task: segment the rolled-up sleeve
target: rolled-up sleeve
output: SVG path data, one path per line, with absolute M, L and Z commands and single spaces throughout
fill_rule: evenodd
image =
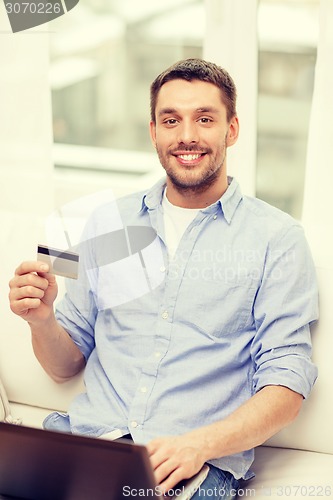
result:
M 261 284 L 254 303 L 254 316 L 256 328 L 256 334 L 252 342 L 251 351 L 255 372 L 253 380 L 255 392 L 268 385 L 282 385 L 291 389 L 307 398 L 317 377 L 317 369 L 311 360 L 312 349 L 310 331 L 310 324 L 318 318 L 318 291 L 315 270 L 311 255 L 301 226 L 295 224 L 286 230 L 280 231 L 269 244 L 267 250 Z
M 87 360 L 95 346 L 94 331 L 94 324 L 96 315 L 96 311 L 94 307 L 94 300 L 90 300 L 91 296 L 90 292 L 80 293 L 77 284 L 74 285 L 71 283 L 67 285 L 67 293 L 57 306 L 56 311 L 56 318 L 60 325 L 67 331 L 74 342 L 80 349 L 86 360 Z M 75 292 L 73 292 L 73 288 L 75 288 Z
M 77 280 L 69 279 L 65 279 L 66 289 L 66 293 L 62 299 L 57 305 L 56 310 L 56 317 L 58 321 L 69 334 L 84 356 L 87 360 L 95 346 L 95 325 L 97 316 L 96 295 L 94 281 L 97 271 L 94 264 L 93 239 L 90 235 L 92 232 L 91 227 L 94 223 L 89 221 L 82 236 L 82 241 L 75 249 L 79 254 L 79 275 Z M 88 272 L 89 269 L 96 272 Z

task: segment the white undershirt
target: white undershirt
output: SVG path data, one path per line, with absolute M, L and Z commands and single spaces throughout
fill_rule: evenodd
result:
M 200 209 L 196 209 L 184 208 L 173 205 L 167 198 L 165 189 L 163 194 L 162 205 L 164 218 L 165 240 L 167 247 L 170 260 L 174 257 L 176 251 L 180 241 L 186 229 L 196 216 Z

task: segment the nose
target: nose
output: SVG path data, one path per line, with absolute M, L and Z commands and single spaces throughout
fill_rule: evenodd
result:
M 179 126 L 178 129 L 178 143 L 191 144 L 199 142 L 198 131 L 196 123 L 191 120 L 183 120 Z

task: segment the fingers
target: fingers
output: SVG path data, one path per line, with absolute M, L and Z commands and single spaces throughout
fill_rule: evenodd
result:
M 162 491 L 167 491 L 177 484 L 182 479 L 188 477 L 181 461 L 177 455 L 177 450 L 168 439 L 162 439 L 156 439 L 150 442 L 147 446 L 148 452 L 150 456 L 150 460 L 153 468 L 156 482 Z
M 31 310 L 39 308 L 42 299 L 24 298 L 20 300 L 12 300 L 10 303 L 10 307 L 13 313 L 14 313 L 19 316 L 23 317 L 27 315 Z
M 22 275 L 33 272 L 40 273 L 48 273 L 49 269 L 49 265 L 45 263 L 40 261 L 25 261 L 27 262 L 22 262 L 15 271 L 15 275 L 21 276 Z
M 190 435 L 159 438 L 152 440 L 147 446 L 148 451 L 156 482 L 162 491 L 167 491 L 173 488 L 179 481 L 192 477 L 195 473 L 199 471 L 204 462 L 204 458 L 201 451 L 194 442 Z
M 49 280 L 54 279 L 53 275 L 43 272 L 42 269 L 48 270 L 48 266 L 33 262 L 33 263 L 24 262 L 16 269 L 14 278 L 8 283 L 11 290 L 11 294 L 16 298 L 21 298 L 24 296 L 30 296 L 34 297 L 38 290 L 42 290 L 45 291 L 49 285 Z M 40 296 L 38 291 L 38 296 Z M 39 272 L 39 274 L 35 273 Z
M 46 279 L 48 283 L 52 283 L 56 280 L 54 274 L 49 273 L 49 265 L 43 262 L 40 261 L 22 262 L 19 267 L 15 271 L 15 277 L 10 281 L 16 283 L 16 281 L 19 283 L 25 282 L 25 277 L 40 276 Z M 18 279 L 22 276 L 22 280 Z
M 168 455 L 164 453 L 161 449 L 163 446 L 163 439 L 155 439 L 147 444 L 147 448 L 150 459 L 151 464 L 154 471 L 154 473 L 156 484 L 160 485 L 162 492 L 162 482 L 170 473 L 170 464 L 165 463 L 168 459 Z
M 168 455 L 168 454 L 163 451 L 163 447 L 164 441 L 163 439 L 155 439 L 147 444 L 147 448 L 151 463 L 154 470 L 159 466 L 167 459 Z
M 172 496 L 173 499 L 174 497 L 175 491 L 182 485 L 178 484 L 184 479 L 181 469 L 177 469 L 171 474 L 170 474 L 166 480 L 156 484 L 158 484 L 158 491 L 165 496 Z
M 11 310 L 16 314 L 20 316 L 24 316 L 28 314 L 30 309 L 36 309 L 40 306 L 42 299 L 47 298 L 46 293 L 50 294 L 47 290 L 56 289 L 56 284 L 55 275 L 48 273 L 49 269 L 48 265 L 39 261 L 34 261 L 32 262 L 24 262 L 16 269 L 14 277 L 10 280 L 9 285 L 10 289 L 9 296 Z M 53 293 L 51 298 L 53 300 Z

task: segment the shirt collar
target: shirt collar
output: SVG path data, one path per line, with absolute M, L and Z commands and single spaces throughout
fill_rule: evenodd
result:
M 215 213 L 218 206 L 220 208 L 228 224 L 230 224 L 234 214 L 239 204 L 243 197 L 238 183 L 234 178 L 228 176 L 228 188 L 218 201 L 206 208 L 200 210 L 204 213 Z M 162 178 L 151 188 L 143 195 L 142 200 L 141 211 L 148 209 L 156 209 L 161 204 L 166 183 L 165 178 Z
M 152 210 L 157 208 L 162 202 L 163 194 L 166 184 L 165 178 L 162 178 L 147 191 L 143 194 L 142 200 L 141 211 L 148 209 Z
M 240 187 L 237 181 L 232 177 L 228 176 L 228 188 L 222 196 L 217 202 L 220 206 L 226 220 L 230 224 L 236 210 L 238 206 L 243 198 Z

